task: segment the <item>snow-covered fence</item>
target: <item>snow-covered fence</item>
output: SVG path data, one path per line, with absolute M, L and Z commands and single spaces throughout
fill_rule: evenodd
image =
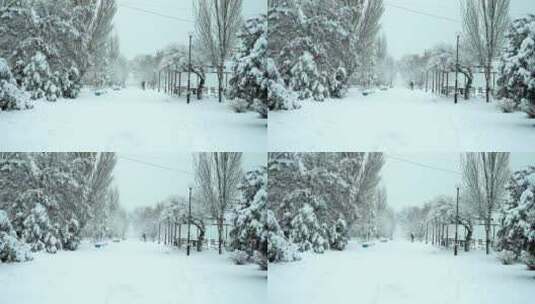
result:
M 183 94 L 187 94 L 188 74 L 187 69 L 181 69 L 179 65 L 172 64 L 163 67 L 154 73 L 153 79 L 150 83 L 152 89 L 174 96 L 182 96 Z M 193 95 L 197 95 L 199 87 L 202 87 L 202 95 L 218 96 L 218 86 L 217 73 L 212 66 L 203 66 L 203 77 L 193 72 L 190 74 L 191 80 L 190 90 Z M 231 72 L 225 70 L 224 74 L 223 89 L 226 90 L 231 76 Z
M 449 248 L 455 246 L 455 224 L 441 221 L 436 219 L 426 222 L 425 233 L 425 244 L 430 243 L 435 246 Z M 469 249 L 484 249 L 486 244 L 485 229 L 483 222 L 478 222 L 472 226 L 471 236 L 468 244 L 465 243 L 470 232 L 466 227 L 460 224 L 458 226 L 458 232 L 457 243 L 460 248 L 464 248 L 467 244 Z M 494 245 L 496 238 L 496 234 L 499 225 L 496 223 L 491 223 L 490 243 L 491 247 Z
M 180 248 L 183 246 L 187 246 L 188 232 L 188 223 L 169 220 L 165 220 L 157 224 L 158 225 L 157 229 L 158 233 L 157 239 L 159 243 Z M 215 220 L 209 220 L 208 224 L 191 223 L 190 228 L 190 241 L 193 248 L 209 248 L 207 249 L 218 248 L 218 229 Z M 224 223 L 223 228 L 223 244 L 228 246 L 229 234 L 232 226 L 228 223 Z
M 424 87 L 426 92 L 430 91 L 435 94 L 446 96 L 453 96 L 455 93 L 455 71 L 434 68 L 426 71 L 424 77 Z M 468 77 L 462 73 L 458 73 L 458 93 L 463 96 L 468 85 L 470 88 L 470 96 L 478 95 L 480 96 L 484 96 L 486 92 L 486 88 L 484 72 L 484 68 L 480 66 L 474 66 L 470 68 L 472 71 L 472 80 L 470 82 Z M 492 95 L 496 90 L 496 86 L 497 72 L 492 70 L 491 75 L 491 87 Z

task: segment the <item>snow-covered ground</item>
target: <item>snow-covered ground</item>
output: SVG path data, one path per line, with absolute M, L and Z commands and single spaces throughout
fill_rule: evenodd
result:
M 31 262 L 19 264 L 0 264 L 0 303 L 35 304 L 113 304 L 117 303 L 124 304 L 149 303 L 153 304 L 182 303 L 266 303 L 266 272 L 260 271 L 257 266 L 238 266 L 233 264 L 227 255 L 219 256 L 214 251 L 199 253 L 195 252 L 188 258 L 184 252 L 172 249 L 152 243 L 145 243 L 137 241 L 127 241 L 119 243 L 112 243 L 100 250 L 86 244 L 76 252 L 60 252 L 56 255 L 40 254 Z
M 535 150 L 535 120 L 529 120 L 523 113 L 505 114 L 500 111 L 495 103 L 487 104 L 481 99 L 475 98 L 468 102 L 460 98 L 460 104 L 455 105 L 452 98 L 442 98 L 420 91 L 412 91 L 402 88 L 397 88 L 386 91 L 379 91 L 365 98 L 358 89 L 351 89 L 348 96 L 342 100 L 330 100 L 322 103 L 316 102 L 303 102 L 303 106 L 300 110 L 275 112 L 270 113 L 269 124 L 269 151 L 313 151 L 317 152 L 332 151 L 384 151 L 389 152 L 428 151 L 432 152 L 443 151 L 504 151 L 527 152 Z
M 313 304 L 317 303 L 402 304 L 427 304 L 431 303 L 442 304 L 525 304 L 532 303 L 535 296 L 535 272 L 528 271 L 525 265 L 502 266 L 494 256 L 485 256 L 484 252 L 460 253 L 459 257 L 454 257 L 452 252 L 439 249 L 419 243 L 399 242 L 378 243 L 373 247 L 365 249 L 352 242 L 348 249 L 342 252 L 329 252 L 323 255 L 306 256 L 302 261 L 293 263 L 270 265 L 269 274 L 268 291 L 270 303 Z
M 232 111 L 228 104 L 220 104 L 214 98 L 201 101 L 195 100 L 188 106 L 184 98 L 171 97 L 154 91 L 146 91 L 136 88 L 129 88 L 121 91 L 113 91 L 109 90 L 107 94 L 97 97 L 89 90 L 85 90 L 79 98 L 74 100 L 60 100 L 55 103 L 38 100 L 34 109 L 26 111 L 0 112 L 0 150 L 4 152 L 11 151 L 125 151 L 158 151 L 162 152 L 191 151 L 220 151 L 265 152 L 267 143 L 267 120 L 259 119 L 256 113 L 237 114 Z

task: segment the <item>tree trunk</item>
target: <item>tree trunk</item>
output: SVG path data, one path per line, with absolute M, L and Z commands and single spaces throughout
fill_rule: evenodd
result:
M 465 89 L 464 96 L 465 100 L 469 100 L 470 98 L 470 91 L 472 86 L 473 80 L 473 78 L 471 77 L 467 77 L 467 81 Z
M 198 77 L 200 78 L 199 83 L 197 90 L 197 99 L 200 100 L 202 99 L 202 95 L 204 88 L 205 82 L 205 78 L 203 77 Z
M 220 104 L 223 100 L 223 89 L 224 73 L 223 66 L 219 66 L 221 67 L 218 67 L 218 91 L 219 89 L 218 95 L 218 97 Z
M 205 235 L 205 231 L 201 229 L 200 228 L 199 240 L 198 238 L 197 247 L 197 251 L 200 252 L 202 251 L 202 245 L 204 241 Z
M 485 226 L 486 242 L 485 246 L 486 248 L 486 254 L 489 255 L 490 253 L 490 223 L 487 223 Z
M 470 248 L 470 244 L 472 237 L 473 231 L 471 229 L 467 229 L 467 232 L 465 240 L 465 244 L 464 248 L 465 252 L 469 252 Z
M 486 90 L 486 102 L 489 103 L 490 103 L 490 83 L 491 79 L 490 70 L 490 65 L 488 65 L 485 70 L 485 74 Z
M 218 251 L 220 255 L 223 253 L 223 225 L 222 220 L 221 218 L 218 222 Z

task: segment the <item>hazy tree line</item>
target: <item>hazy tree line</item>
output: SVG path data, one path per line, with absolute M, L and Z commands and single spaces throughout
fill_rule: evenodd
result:
M 31 0 L 27 1 L 1 1 L 0 6 L 0 59 L 0 72 L 0 81 L 4 82 L 0 87 L 0 106 L 3 110 L 25 108 L 25 97 L 33 99 L 45 98 L 51 102 L 61 97 L 76 98 L 83 83 L 91 84 L 100 87 L 105 85 L 120 84 L 124 83 L 127 75 L 127 62 L 119 53 L 119 38 L 113 34 L 113 19 L 117 10 L 116 1 L 90 0 Z M 17 91 L 28 92 L 27 96 Z
M 269 202 L 268 213 L 268 226 L 272 235 L 268 255 L 271 262 L 296 260 L 299 252 L 310 251 L 321 253 L 328 249 L 343 250 L 351 236 L 367 239 L 379 237 L 391 237 L 394 229 L 393 211 L 387 205 L 386 193 L 380 185 L 380 171 L 385 162 L 382 153 L 269 153 L 268 174 L 269 178 L 268 189 Z
M 45 250 L 53 254 L 59 250 L 76 250 L 83 236 L 99 240 L 105 237 L 124 237 L 127 224 L 126 213 L 120 206 L 118 190 L 113 186 L 113 170 L 117 161 L 114 153 L 1 153 L 0 158 L 0 210 L 3 215 L 0 236 L 2 243 L 0 255 L 2 261 L 22 261 L 28 258 L 27 250 L 36 251 Z

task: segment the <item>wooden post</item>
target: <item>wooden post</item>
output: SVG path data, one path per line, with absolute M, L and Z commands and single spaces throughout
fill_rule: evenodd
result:
M 178 96 L 181 96 L 181 86 L 182 88 L 181 81 L 181 76 L 182 72 L 179 72 L 179 77 L 178 92 Z
M 431 89 L 432 93 L 435 93 L 435 75 L 436 75 L 435 71 L 432 71 L 432 80 Z
M 446 225 L 446 247 L 449 248 L 449 225 L 450 224 Z
M 181 248 L 181 231 L 182 223 L 179 223 L 178 228 L 178 247 Z
M 449 96 L 449 72 L 446 72 L 446 96 Z
M 159 69 L 158 74 L 158 92 L 160 92 L 161 88 L 161 72 Z
M 425 242 L 427 245 L 427 236 L 429 233 L 429 223 L 425 223 Z M 426 88 L 427 90 L 427 87 Z
M 428 70 L 426 70 L 425 77 L 425 92 L 429 91 L 428 90 Z

